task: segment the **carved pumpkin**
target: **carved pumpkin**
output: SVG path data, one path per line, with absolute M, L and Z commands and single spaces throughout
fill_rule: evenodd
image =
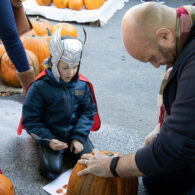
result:
M 21 86 L 17 76 L 16 73 L 16 69 L 15 67 L 9 58 L 6 52 L 2 57 L 1 62 L 0 71 L 2 80 L 8 84 L 9 85 L 15 87 L 19 87 Z M 39 72 L 39 63 L 37 58 L 31 51 L 25 50 L 29 64 L 34 70 L 35 74 L 35 76 L 37 76 Z
M 44 68 L 42 64 L 43 64 L 44 60 L 50 56 L 49 49 L 49 45 L 46 39 L 43 37 L 38 36 L 34 35 L 24 35 L 26 36 L 22 36 L 21 39 L 25 49 L 29 50 L 35 54 L 38 59 L 39 63 L 39 67 L 40 71 L 41 72 Z
M 73 10 L 81 10 L 83 7 L 83 3 L 84 5 L 83 0 L 69 0 L 68 3 L 68 7 Z
M 77 163 L 73 169 L 73 170 L 69 179 L 68 187 L 67 191 L 67 195 L 118 195 L 137 195 L 138 187 L 138 178 L 116 178 L 118 177 L 110 178 L 104 178 L 96 176 L 90 174 L 82 176 L 77 176 L 77 173 L 82 170 L 87 166 L 83 165 Z M 114 152 L 103 151 L 101 152 L 110 156 L 114 154 Z
M 60 27 L 61 25 L 62 29 L 61 32 L 61 36 L 65 36 L 67 35 L 77 38 L 77 31 L 75 27 L 71 24 L 67 23 L 59 23 L 55 25 L 54 25 L 52 29 L 52 35 L 56 30 L 56 29 Z
M 36 18 L 32 19 L 30 19 L 30 20 L 32 24 L 34 32 L 35 30 L 36 35 L 41 36 L 45 35 L 46 33 L 47 35 L 47 27 L 51 32 L 52 28 L 52 25 L 48 20 L 40 18 L 37 16 Z
M 104 4 L 104 0 L 84 0 L 84 4 L 87 10 L 88 9 L 98 9 L 99 8 Z
M 68 7 L 68 0 L 53 0 L 53 2 L 54 6 L 58 8 L 63 8 L 61 9 L 66 8 Z
M 35 1 L 39 4 L 37 5 L 43 6 L 47 6 L 51 4 L 52 2 L 52 0 L 37 0 Z
M 1 174 L 0 175 L 0 194 L 3 195 L 15 195 L 15 191 L 12 183 L 7 177 Z

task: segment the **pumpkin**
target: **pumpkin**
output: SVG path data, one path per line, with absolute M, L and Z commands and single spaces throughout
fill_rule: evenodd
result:
M 122 178 L 123 177 L 104 178 L 96 176 L 90 174 L 82 176 L 77 176 L 77 173 L 87 167 L 86 166 L 81 164 L 77 163 L 73 169 L 69 179 L 67 191 L 67 195 L 137 195 L 138 187 L 138 178 L 126 178 L 128 177 Z M 116 152 L 102 151 L 101 152 L 107 155 L 112 156 Z
M 43 6 L 47 6 L 51 4 L 52 2 L 52 0 L 37 0 L 35 1 L 39 4 L 37 5 Z
M 1 174 L 0 175 L 0 194 L 3 195 L 15 195 L 15 192 L 14 187 L 12 183 L 5 175 Z
M 71 24 L 67 23 L 59 23 L 55 25 L 54 25 L 52 29 L 52 34 L 58 29 L 56 28 L 62 27 L 61 32 L 61 36 L 67 36 L 65 35 L 71 36 L 77 38 L 77 31 L 75 27 Z
M 32 19 L 30 19 L 30 20 L 32 24 L 34 32 L 35 30 L 36 35 L 41 36 L 45 35 L 46 33 L 47 35 L 47 27 L 51 32 L 52 28 L 52 24 L 48 21 L 49 20 L 43 19 L 37 16 L 36 18 Z
M 0 55 L 3 56 L 3 55 L 6 51 L 2 42 L 1 40 L 0 43 Z
M 15 87 L 19 87 L 21 86 L 18 78 L 16 74 L 16 69 L 15 67 L 9 58 L 6 52 L 2 57 L 1 62 L 0 71 L 2 79 L 5 82 L 9 85 Z M 27 57 L 29 65 L 34 69 L 35 75 L 36 76 L 38 75 L 39 71 L 39 65 L 37 57 L 31 52 L 27 50 L 25 50 Z
M 73 10 L 81 10 L 83 7 L 83 3 L 84 5 L 83 0 L 69 0 L 68 3 L 68 7 Z
M 67 8 L 68 6 L 68 1 L 70 0 L 53 0 L 53 3 L 55 7 L 63 9 L 63 8 Z
M 33 29 L 23 34 L 22 36 L 27 35 L 36 35 L 36 33 Z
M 99 8 L 104 4 L 104 0 L 84 0 L 84 4 L 87 10 L 88 9 L 98 9 Z
M 44 68 L 42 64 L 43 64 L 44 60 L 50 56 L 49 49 L 49 45 L 47 40 L 43 37 L 38 36 L 34 35 L 24 35 L 26 36 L 22 36 L 21 39 L 25 49 L 29 50 L 35 54 L 38 59 L 39 63 L 39 68 L 40 72 L 43 71 Z

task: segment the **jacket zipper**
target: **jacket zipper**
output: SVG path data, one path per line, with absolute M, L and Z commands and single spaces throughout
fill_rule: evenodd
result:
M 71 107 L 70 103 L 71 105 L 71 100 L 70 93 L 67 87 L 65 85 L 64 87 L 66 96 L 67 104 L 67 118 L 70 118 L 70 112 L 71 108 L 70 105 Z M 67 139 L 67 131 L 66 133 L 67 129 L 65 127 L 65 139 Z

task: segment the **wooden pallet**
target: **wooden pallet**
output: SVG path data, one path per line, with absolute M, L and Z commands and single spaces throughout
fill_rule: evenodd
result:
M 9 86 L 4 82 L 1 80 L 0 81 L 0 96 L 7 96 L 15 94 L 23 94 L 23 89 L 21 88 L 17 88 Z

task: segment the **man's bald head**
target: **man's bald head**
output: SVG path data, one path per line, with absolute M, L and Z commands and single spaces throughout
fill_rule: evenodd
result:
M 133 57 L 136 57 L 136 52 L 134 53 L 135 49 L 136 51 L 136 46 L 138 46 L 140 50 L 140 44 L 143 46 L 149 46 L 155 48 L 156 46 L 157 38 L 156 34 L 158 30 L 159 29 L 163 28 L 168 30 L 175 36 L 176 14 L 176 12 L 174 8 L 170 8 L 170 7 L 153 2 L 148 2 L 150 3 L 145 3 L 137 5 L 129 9 L 125 14 L 122 20 L 122 39 L 126 49 Z

